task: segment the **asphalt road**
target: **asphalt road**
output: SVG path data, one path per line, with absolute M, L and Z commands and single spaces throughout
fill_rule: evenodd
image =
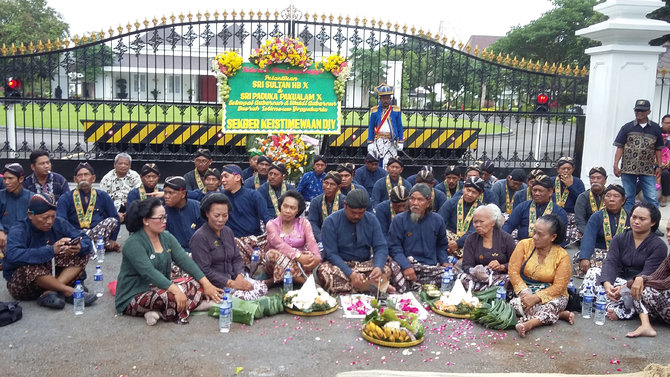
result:
M 237 368 L 244 368 L 238 376 L 332 376 L 344 371 L 380 369 L 410 371 L 455 372 L 485 372 L 574 373 L 597 374 L 641 371 L 649 363 L 667 364 L 670 360 L 670 350 L 667 346 L 670 326 L 656 323 L 658 337 L 627 340 L 625 333 L 637 327 L 638 320 L 611 322 L 599 327 L 577 314 L 574 327 L 562 322 L 533 330 L 525 339 L 518 338 L 515 331 L 491 331 L 465 320 L 456 320 L 432 314 L 425 323 L 427 330 L 425 343 L 410 349 L 393 349 L 372 345 L 360 338 L 360 321 L 343 318 L 341 309 L 328 316 L 310 318 L 282 314 L 257 320 L 252 327 L 234 323 L 229 334 L 219 334 L 217 320 L 203 315 L 192 316 L 190 325 L 161 322 L 153 327 L 146 326 L 143 318 L 119 316 L 114 312 L 113 297 L 107 294 L 86 310 L 84 315 L 75 317 L 70 304 L 62 312 L 39 307 L 33 302 L 23 302 L 24 316 L 22 320 L 0 329 L 0 375 L 5 377 L 26 376 L 234 376 Z M 121 254 L 108 253 L 102 267 L 107 281 L 116 278 L 121 259 Z M 4 285 L 0 289 L 0 300 L 8 302 L 11 298 Z M 89 276 L 93 275 L 95 263 L 88 263 Z M 670 209 L 664 209 L 664 223 L 670 214 Z M 128 237 L 125 228 L 121 233 L 122 240 Z

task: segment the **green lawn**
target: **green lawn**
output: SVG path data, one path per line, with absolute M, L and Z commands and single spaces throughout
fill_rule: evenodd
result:
M 58 111 L 57 105 L 47 104 L 42 111 L 37 104 L 29 104 L 23 112 L 22 106 L 15 106 L 15 118 L 17 127 L 25 127 L 39 129 L 76 129 L 83 130 L 82 120 L 130 121 L 137 122 L 173 122 L 177 123 L 188 122 L 214 122 L 219 123 L 221 119 L 221 112 L 216 118 L 212 109 L 206 108 L 198 115 L 197 110 L 191 106 L 187 107 L 183 114 L 174 106 L 169 107 L 166 113 L 158 106 L 149 107 L 149 113 L 142 107 L 137 106 L 130 113 L 125 106 L 118 106 L 113 113 L 108 105 L 100 105 L 95 113 L 93 106 L 89 104 L 83 104 L 77 112 L 74 104 L 66 104 Z M 479 128 L 483 134 L 495 134 L 509 132 L 508 128 L 494 123 L 475 121 L 469 121 L 467 117 L 456 120 L 450 117 L 441 118 L 432 115 L 425 118 L 421 116 L 414 116 L 403 126 L 423 128 L 427 127 L 438 128 L 450 127 L 461 128 Z M 363 117 L 356 113 L 349 113 L 343 121 L 343 125 L 356 126 L 367 126 L 368 122 L 367 112 Z M 4 107 L 0 105 L 0 126 L 6 126 L 7 112 Z

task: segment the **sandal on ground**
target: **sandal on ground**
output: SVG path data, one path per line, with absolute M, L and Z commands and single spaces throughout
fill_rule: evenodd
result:
M 39 297 L 36 301 L 38 305 L 54 309 L 63 309 L 65 305 L 65 301 L 59 297 L 56 292 L 51 292 Z
M 93 293 L 84 292 L 84 300 L 85 306 L 88 306 L 97 300 L 97 295 Z M 65 301 L 70 304 L 73 304 L 73 296 L 68 296 L 70 297 L 65 297 Z

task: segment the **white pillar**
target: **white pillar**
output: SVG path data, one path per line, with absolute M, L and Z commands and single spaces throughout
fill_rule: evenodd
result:
M 666 4 L 660 0 L 609 0 L 593 7 L 595 10 L 609 16 L 608 20 L 577 31 L 576 35 L 603 42 L 601 46 L 587 49 L 586 53 L 591 56 L 587 101 L 584 150 L 582 162 L 581 177 L 588 185 L 588 172 L 592 166 L 603 166 L 610 176 L 609 182 L 616 180 L 613 174 L 613 165 L 615 149 L 612 144 L 621 126 L 635 118 L 633 108 L 636 99 L 654 100 L 657 63 L 659 55 L 665 51 L 665 47 L 649 46 L 649 41 L 660 36 L 670 33 L 670 23 L 645 18 L 647 14 Z

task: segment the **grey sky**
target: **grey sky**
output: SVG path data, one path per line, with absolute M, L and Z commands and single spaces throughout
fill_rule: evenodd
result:
M 372 19 L 420 28 L 433 33 L 440 32 L 450 38 L 465 42 L 472 34 L 487 35 L 503 35 L 514 25 L 523 25 L 539 17 L 552 7 L 550 0 L 484 0 L 400 1 L 394 0 L 383 2 L 341 0 L 337 2 L 296 0 L 290 2 L 261 0 L 232 2 L 228 1 L 217 2 L 200 0 L 179 1 L 173 0 L 154 1 L 130 0 L 101 1 L 67 0 L 47 0 L 48 4 L 62 14 L 65 20 L 70 26 L 71 35 L 103 30 L 146 19 L 158 18 L 172 14 L 205 11 L 241 10 L 248 11 L 282 10 L 293 4 L 300 10 L 308 13 L 329 14 Z

